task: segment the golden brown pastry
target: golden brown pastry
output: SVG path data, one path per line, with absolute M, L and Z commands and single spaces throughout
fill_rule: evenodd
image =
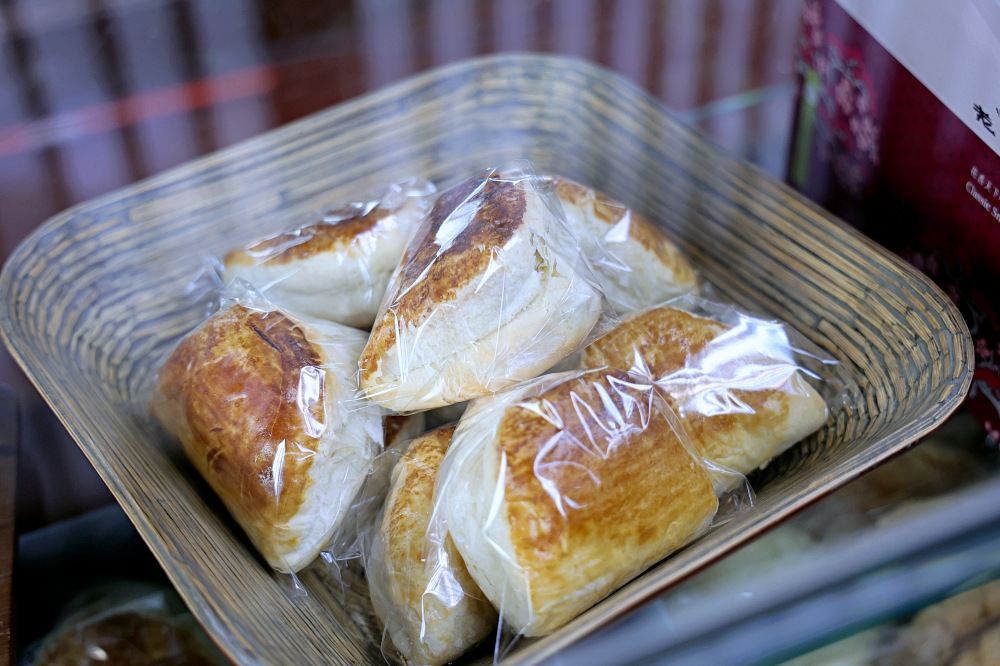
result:
M 890 666 L 918 664 L 961 664 L 965 666 L 988 666 L 996 663 L 1000 652 L 1000 581 L 993 581 L 930 606 L 918 613 L 911 623 L 901 631 L 894 642 L 891 655 L 883 661 Z
M 365 340 L 363 332 L 328 322 L 307 324 L 278 311 L 260 311 L 236 304 L 219 311 L 183 340 L 163 366 L 152 405 L 153 415 L 182 442 L 186 454 L 274 569 L 293 573 L 308 564 L 329 541 L 363 482 L 368 466 L 382 444 L 382 417 L 370 406 L 345 407 L 341 401 L 355 397 L 355 365 Z
M 697 280 L 693 268 L 680 251 L 655 224 L 616 201 L 593 189 L 562 177 L 548 177 L 571 229 L 579 241 L 584 254 L 590 262 L 610 302 L 620 314 L 644 309 L 697 289 Z
M 492 176 L 469 179 L 441 195 L 417 232 L 387 290 L 386 303 L 360 361 L 360 385 L 368 398 L 395 412 L 426 410 L 471 399 L 539 374 L 576 350 L 602 315 L 603 297 L 580 256 L 566 239 L 568 233 L 537 190 L 536 179 Z
M 412 441 L 393 469 L 391 483 L 382 517 L 372 544 L 366 570 L 374 611 L 383 624 L 392 643 L 409 664 L 443 664 L 459 656 L 495 630 L 498 623 L 497 613 L 470 576 L 461 557 L 448 537 L 444 542 L 444 557 L 431 568 L 424 558 L 427 531 L 433 505 L 433 494 L 439 468 L 455 429 L 453 425 L 436 429 Z
M 460 423 L 443 468 L 438 490 L 445 524 L 474 579 L 513 629 L 532 637 L 550 633 L 665 556 L 707 530 L 719 503 L 707 472 L 677 436 L 652 387 L 623 372 L 607 369 L 547 376 L 495 396 L 474 401 Z
M 306 317 L 326 319 L 354 327 L 369 329 L 373 323 L 390 277 L 415 229 L 430 206 L 433 187 L 427 183 L 409 181 L 396 184 L 378 201 L 357 203 L 329 213 L 320 222 L 262 240 L 248 247 L 230 252 L 223 259 L 225 281 L 241 278 L 252 284 L 275 305 Z
M 696 449 L 704 458 L 746 475 L 823 425 L 827 417 L 827 408 L 823 399 L 804 379 L 793 363 L 761 359 L 755 346 L 767 341 L 743 339 L 732 344 L 726 339 L 731 329 L 717 321 L 670 307 L 659 307 L 631 315 L 611 332 L 588 346 L 583 353 L 582 367 L 606 366 L 628 370 L 638 362 L 662 387 Z
M 331 556 L 325 559 L 329 565 L 334 561 L 352 560 L 361 556 L 361 544 L 359 538 L 359 527 L 370 521 L 370 516 L 382 502 L 387 491 L 390 471 L 386 461 L 379 457 L 369 469 L 361 491 L 347 510 L 344 518 L 325 549 Z M 388 415 L 383 418 L 384 450 L 404 448 L 409 441 L 423 433 L 425 429 L 425 416 L 423 412 L 404 416 L 398 415 Z M 340 568 L 338 563 L 333 569 Z

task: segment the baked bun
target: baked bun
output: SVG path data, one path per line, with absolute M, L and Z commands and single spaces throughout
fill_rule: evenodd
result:
M 362 490 L 348 508 L 344 517 L 324 551 L 329 554 L 323 558 L 329 566 L 336 561 L 356 559 L 361 556 L 361 544 L 359 538 L 359 529 L 370 521 L 369 517 L 385 497 L 389 481 L 389 471 L 386 461 L 377 458 L 367 473 Z M 384 450 L 405 448 L 409 441 L 423 433 L 425 429 L 425 413 L 416 413 L 409 415 L 388 415 L 383 418 Z M 339 563 L 333 569 L 339 571 Z
M 539 192 L 536 178 L 492 176 L 470 179 L 442 194 L 419 228 L 389 286 L 383 307 L 360 361 L 360 385 L 366 397 L 396 412 L 426 410 L 471 399 L 538 375 L 577 349 L 601 318 L 605 300 L 564 224 Z
M 426 536 L 433 505 L 433 494 L 439 468 L 455 429 L 453 425 L 433 430 L 412 441 L 395 465 L 382 517 L 373 540 L 366 565 L 366 573 L 374 611 L 381 621 L 394 648 L 402 654 L 408 664 L 443 664 L 461 655 L 497 628 L 498 614 L 469 575 L 461 557 L 447 537 L 444 548 L 445 558 L 439 558 L 430 567 L 424 557 L 427 543 Z
M 294 572 L 306 566 L 329 541 L 361 486 L 370 463 L 382 445 L 382 416 L 373 407 L 353 405 L 349 412 L 340 401 L 354 399 L 356 363 L 365 340 L 365 333 L 329 322 L 306 324 L 278 310 L 263 311 L 235 304 L 217 312 L 180 343 L 161 370 L 157 390 L 151 405 L 154 416 L 181 441 L 187 455 L 272 567 L 282 572 Z
M 549 176 L 545 178 L 552 186 L 571 230 L 575 234 L 611 305 L 620 313 L 637 311 L 696 290 L 698 285 L 694 269 L 680 251 L 654 223 L 634 212 L 624 205 L 592 189 L 562 177 Z
M 373 323 L 390 277 L 415 229 L 430 206 L 431 184 L 413 181 L 396 184 L 378 201 L 354 203 L 326 215 L 322 221 L 263 240 L 249 247 L 231 252 L 224 257 L 223 279 L 227 282 L 239 278 L 248 282 L 275 304 L 293 313 L 310 318 L 320 318 L 367 330 Z
M 737 328 L 672 307 L 658 307 L 634 314 L 609 333 L 585 348 L 582 366 L 630 369 L 637 364 L 654 378 L 681 419 L 682 425 L 700 455 L 745 476 L 822 426 L 829 414 L 823 398 L 804 378 L 793 357 L 791 347 L 780 325 L 746 319 Z
M 603 369 L 546 376 L 499 394 L 474 401 L 460 423 L 441 471 L 436 510 L 476 582 L 514 630 L 533 637 L 550 633 L 659 560 L 704 532 L 717 512 L 718 500 L 707 471 L 679 438 L 661 398 L 650 384 L 619 370 Z

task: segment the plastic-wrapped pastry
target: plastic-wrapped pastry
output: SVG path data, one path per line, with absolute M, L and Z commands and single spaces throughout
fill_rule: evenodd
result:
M 676 419 L 649 382 L 617 370 L 604 369 L 545 376 L 498 394 L 474 401 L 462 419 L 442 467 L 430 532 L 439 543 L 442 535 L 449 533 L 475 580 L 514 630 L 529 636 L 549 634 L 657 561 L 707 530 L 719 506 L 710 476 L 674 424 Z
M 321 221 L 258 242 L 248 247 L 231 252 L 224 257 L 223 279 L 227 282 L 239 277 L 250 283 L 274 304 L 296 314 L 333 321 L 355 327 L 369 329 L 373 323 L 389 280 L 419 222 L 430 207 L 435 189 L 429 182 L 412 180 L 393 184 L 379 199 L 350 203 L 325 215 Z
M 230 663 L 215 647 L 173 591 L 142 584 L 116 582 L 90 587 L 70 603 L 68 614 L 35 649 L 28 647 L 19 663 L 41 666 L 101 666 L 107 664 L 119 666 L 220 666 Z
M 344 406 L 356 394 L 356 362 L 366 339 L 364 332 L 329 322 L 302 322 L 281 311 L 238 302 L 228 304 L 182 340 L 161 369 L 158 386 L 151 405 L 154 416 L 182 442 L 186 454 L 274 569 L 292 573 L 305 566 L 326 546 L 363 483 L 369 464 L 382 446 L 382 417 L 374 406 Z
M 552 185 L 571 229 L 577 238 L 611 304 L 619 314 L 640 310 L 696 290 L 698 285 L 694 269 L 680 251 L 655 224 L 634 212 L 624 205 L 592 189 L 562 177 L 550 176 L 544 179 Z
M 374 611 L 382 622 L 391 644 L 383 647 L 399 651 L 408 664 L 443 664 L 459 656 L 497 629 L 498 614 L 470 576 L 460 555 L 448 538 L 442 553 L 446 557 L 429 562 L 424 558 L 428 523 L 431 515 L 434 487 L 439 468 L 455 429 L 453 424 L 433 430 L 412 441 L 393 466 L 391 484 L 383 511 L 371 537 L 365 567 Z
M 555 204 L 547 199 L 538 179 L 525 168 L 512 167 L 466 180 L 441 195 L 419 228 L 387 290 L 386 297 L 361 360 L 360 384 L 366 398 L 397 412 L 426 410 L 471 399 L 540 374 L 572 353 L 615 317 Z
M 892 655 L 879 662 L 891 666 L 917 664 L 961 664 L 967 666 L 986 666 L 996 663 L 1000 650 L 1000 581 L 994 581 L 925 608 L 897 636 L 892 647 Z
M 330 568 L 329 572 L 343 584 L 340 568 L 343 561 L 361 557 L 361 545 L 359 539 L 359 528 L 372 510 L 371 503 L 377 505 L 381 503 L 389 484 L 389 472 L 384 463 L 377 458 L 367 474 L 362 491 L 348 508 L 344 517 L 322 554 L 323 559 Z M 384 449 L 403 446 L 424 432 L 426 420 L 424 412 L 407 415 L 388 415 L 383 418 Z
M 663 306 L 636 313 L 626 318 L 616 329 L 584 349 L 582 367 L 608 366 L 621 369 L 635 369 L 648 374 L 662 387 L 698 453 L 711 461 L 746 475 L 822 426 L 829 414 L 823 397 L 805 380 L 783 326 L 729 311 L 726 324 L 710 317 L 695 315 L 676 307 Z

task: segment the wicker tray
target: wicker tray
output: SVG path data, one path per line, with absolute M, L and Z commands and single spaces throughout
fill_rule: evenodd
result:
M 758 480 L 756 506 L 643 575 L 550 637 L 520 644 L 506 657 L 512 663 L 534 663 L 626 612 L 909 445 L 949 416 L 969 389 L 972 348 L 966 327 L 952 303 L 923 276 L 758 170 L 721 154 L 702 138 L 675 122 L 656 101 L 620 78 L 586 63 L 546 56 L 499 56 L 460 63 L 395 85 L 61 214 L 48 222 L 18 248 L 0 278 L 3 339 L 114 493 L 192 610 L 227 654 L 238 663 L 381 663 L 377 633 L 362 585 L 342 595 L 314 569 L 302 575 L 310 595 L 297 599 L 270 572 L 176 447 L 165 441 L 146 416 L 145 401 L 158 359 L 201 317 L 201 307 L 188 288 L 205 258 L 261 235 L 300 223 L 367 186 L 415 173 L 442 182 L 508 158 L 527 157 L 542 171 L 557 172 L 599 188 L 661 222 L 724 299 L 783 318 L 842 361 L 858 383 L 851 406 L 837 411 L 822 431 L 776 460 Z

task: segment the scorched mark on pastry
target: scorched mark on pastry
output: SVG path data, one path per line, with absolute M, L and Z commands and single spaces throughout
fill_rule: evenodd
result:
M 475 182 L 447 193 L 436 203 L 418 235 L 423 240 L 414 256 L 407 261 L 403 271 L 403 285 L 409 285 L 421 281 L 423 289 L 409 291 L 401 297 L 416 306 L 424 299 L 412 291 L 422 291 L 423 298 L 432 297 L 441 302 L 451 301 L 457 290 L 485 271 L 492 257 L 492 249 L 504 247 L 522 224 L 526 203 L 523 188 L 527 185 L 492 181 L 486 182 L 480 192 L 475 192 Z M 466 205 L 475 206 L 475 212 L 468 223 L 445 248 L 432 241 L 441 225 Z M 433 263 L 434 280 L 420 279 Z
M 380 205 L 373 208 L 365 214 L 357 214 L 332 222 L 321 222 L 303 227 L 294 231 L 282 233 L 262 241 L 248 248 L 234 251 L 225 256 L 224 262 L 227 266 L 236 264 L 251 265 L 264 261 L 276 264 L 282 264 L 302 260 L 327 251 L 335 251 L 355 244 L 360 236 L 376 228 L 379 222 L 392 215 L 395 211 Z
M 498 182 L 492 179 L 485 183 L 472 179 L 448 191 L 440 197 L 417 231 L 404 262 L 396 293 L 390 299 L 391 305 L 376 324 L 361 361 L 364 377 L 370 376 L 378 366 L 379 360 L 396 342 L 397 328 L 401 325 L 420 326 L 437 306 L 454 301 L 457 292 L 483 275 L 495 257 L 495 251 L 505 246 L 523 225 L 527 204 L 524 188 L 531 185 L 524 182 Z M 440 228 L 454 215 L 460 215 L 466 206 L 472 213 L 471 218 L 445 248 L 435 242 Z
M 252 330 L 271 347 L 278 352 L 281 353 L 281 348 L 266 334 L 257 327 L 252 325 Z

